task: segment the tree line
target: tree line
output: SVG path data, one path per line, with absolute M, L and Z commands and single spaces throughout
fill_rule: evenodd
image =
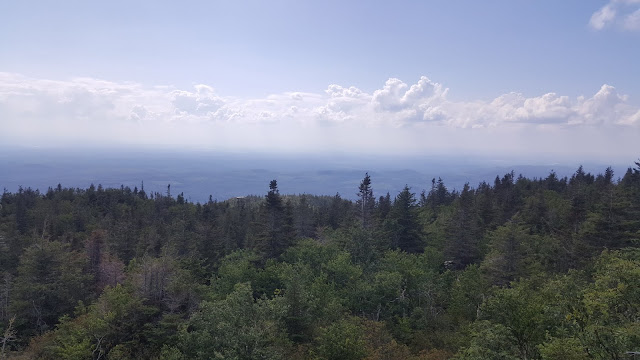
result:
M 201 203 L 188 202 L 182 194 L 148 193 L 142 188 L 90 186 L 86 189 L 55 187 L 42 192 L 28 188 L 12 193 L 4 190 L 0 202 L 0 359 L 433 359 L 625 359 L 629 351 L 640 351 L 640 163 L 616 178 L 610 167 L 596 176 L 579 167 L 571 177 L 528 178 L 508 173 L 492 181 L 451 191 L 440 178 L 419 194 L 407 186 L 397 194 L 375 194 L 375 181 L 367 173 L 356 190 L 356 202 L 336 196 L 281 195 L 276 180 L 271 181 L 265 194 Z

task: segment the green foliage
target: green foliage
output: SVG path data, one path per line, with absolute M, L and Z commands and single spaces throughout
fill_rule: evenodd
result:
M 533 252 L 539 239 L 539 235 L 531 235 L 524 226 L 520 225 L 512 221 L 500 227 L 488 234 L 488 244 L 489 252 L 483 262 L 483 270 L 488 274 L 491 281 L 495 284 L 503 286 L 511 282 L 530 275 L 534 272 L 534 266 L 541 264 L 536 257 L 539 253 Z
M 424 247 L 422 236 L 422 230 L 419 221 L 418 212 L 418 208 L 416 203 L 415 194 L 411 193 L 409 187 L 405 186 L 395 199 L 388 217 L 384 222 L 385 234 L 391 242 L 391 248 L 396 248 L 411 253 L 421 252 Z
M 136 345 L 143 340 L 143 330 L 146 324 L 156 312 L 156 309 L 143 305 L 142 300 L 134 295 L 131 290 L 119 285 L 114 288 L 107 288 L 94 305 L 87 307 L 81 305 L 76 309 L 75 317 L 65 316 L 61 318 L 60 322 L 52 333 L 53 337 L 43 336 L 37 341 L 43 343 L 37 357 L 47 359 L 98 359 L 106 356 L 110 358 L 118 358 L 117 354 L 130 354 L 129 358 L 144 355 L 144 349 L 140 349 Z
M 468 267 L 462 272 L 458 273 L 451 288 L 451 297 L 449 311 L 453 319 L 460 323 L 471 322 L 477 319 L 480 313 L 481 307 L 490 292 L 488 281 L 483 275 L 478 266 L 473 265 Z
M 507 329 L 512 344 L 518 351 L 519 357 L 526 359 L 538 357 L 538 351 L 537 346 L 543 342 L 545 334 L 550 325 L 546 316 L 545 302 L 535 288 L 535 284 L 525 283 L 512 284 L 513 288 L 500 289 L 496 291 L 492 297 L 488 298 L 482 310 L 491 322 L 502 326 Z
M 581 319 L 583 336 L 588 342 L 593 344 L 591 351 L 599 356 L 615 358 L 620 357 L 627 351 L 640 347 L 640 293 L 640 262 L 637 251 L 633 251 L 631 258 L 623 258 L 619 254 L 604 252 L 596 264 L 593 283 L 584 293 L 582 312 L 575 314 Z
M 327 273 L 323 271 L 317 273 L 307 264 L 298 262 L 293 264 L 286 263 L 278 264 L 274 270 L 277 272 L 282 288 L 276 289 L 275 293 L 283 298 L 284 303 L 287 307 L 287 312 L 284 320 L 290 339 L 296 343 L 307 342 L 312 338 L 315 329 L 341 317 L 344 312 L 343 302 L 345 302 L 336 288 L 335 284 L 330 282 Z
M 474 323 L 471 327 L 471 340 L 468 346 L 459 352 L 457 359 L 464 360 L 483 360 L 487 359 L 498 360 L 509 360 L 521 358 L 515 340 L 507 327 L 501 324 L 495 324 L 489 321 L 483 320 Z
M 50 188 L 45 195 L 27 188 L 0 197 L 0 343 L 5 357 L 49 359 L 251 359 L 255 358 L 328 359 L 623 359 L 626 352 L 640 350 L 640 261 L 640 171 L 631 168 L 616 182 L 611 168 L 596 177 L 579 168 L 571 178 L 560 178 L 554 173 L 543 179 L 529 179 L 509 173 L 475 189 L 468 184 L 460 191 L 449 191 L 442 180 L 433 180 L 430 192 L 423 192 L 418 203 L 409 188 L 374 199 L 371 177 L 364 177 L 355 203 L 339 196 L 281 195 L 274 180 L 266 196 L 250 196 L 201 204 L 190 203 L 184 195 L 152 194 L 125 187 L 114 189 L 92 186 L 87 189 Z
M 221 262 L 218 269 L 216 278 L 212 279 L 211 286 L 213 294 L 216 299 L 224 298 L 234 290 L 236 284 L 247 282 L 258 279 L 259 275 L 262 271 L 256 266 L 260 259 L 259 255 L 253 252 L 240 250 L 233 253 L 225 257 Z
M 255 242 L 256 248 L 266 258 L 276 258 L 286 250 L 289 246 L 293 245 L 296 234 L 294 223 L 293 210 L 290 202 L 284 203 L 279 193 L 276 180 L 272 180 L 270 184 L 270 190 L 266 196 L 264 204 L 261 207 L 259 214 L 258 222 L 256 223 L 257 231 Z
M 185 358 L 184 354 L 183 354 L 178 348 L 165 345 L 162 349 L 159 358 L 159 360 L 184 360 Z
M 317 356 L 320 359 L 333 360 L 355 360 L 364 359 L 367 354 L 365 335 L 365 329 L 360 322 L 355 319 L 347 318 L 338 321 L 321 330 L 316 340 L 317 344 Z
M 372 226 L 372 218 L 374 210 L 375 204 L 375 199 L 372 188 L 371 183 L 371 178 L 367 172 L 364 178 L 360 184 L 359 189 L 358 195 L 358 199 L 356 202 L 357 213 L 358 213 L 362 228 L 367 229 Z
M 271 359 L 283 358 L 285 350 L 288 346 L 283 329 L 282 322 L 287 310 L 282 298 L 262 299 L 254 300 L 251 286 L 247 283 L 241 283 L 236 285 L 234 290 L 223 300 L 210 302 L 204 301 L 197 312 L 193 314 L 188 323 L 181 333 L 179 346 L 184 354 L 191 359 L 256 359 L 260 358 Z
M 455 201 L 452 215 L 448 220 L 446 224 L 445 232 L 448 239 L 448 243 L 445 248 L 446 254 L 448 258 L 458 269 L 462 269 L 468 265 L 476 262 L 481 257 L 481 247 L 480 240 L 482 237 L 480 233 L 480 218 L 474 203 L 473 189 L 466 183 L 460 195 Z
M 580 340 L 576 338 L 554 338 L 539 346 L 542 360 L 586 360 L 592 358 L 586 350 Z
M 86 259 L 83 255 L 69 250 L 69 246 L 60 242 L 43 240 L 27 248 L 20 259 L 12 295 L 11 312 L 18 315 L 17 328 L 25 334 L 38 334 L 52 328 L 56 323 L 59 317 L 65 314 L 71 314 L 78 301 L 85 300 L 90 297 L 89 286 L 90 276 L 84 272 L 86 264 Z

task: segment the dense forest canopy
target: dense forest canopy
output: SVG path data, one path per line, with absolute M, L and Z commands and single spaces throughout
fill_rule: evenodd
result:
M 396 194 L 376 194 L 375 179 L 366 174 L 359 187 L 353 189 L 358 201 L 345 200 L 340 196 L 282 195 L 275 179 L 265 186 L 266 195 L 196 203 L 185 200 L 184 194 L 150 193 L 136 187 L 72 189 L 59 185 L 43 193 L 27 188 L 1 194 L 0 209 L 0 359 L 430 359 L 625 359 L 629 351 L 640 351 L 640 162 L 617 178 L 610 167 L 597 176 L 580 168 L 569 178 L 559 178 L 553 171 L 545 178 L 528 179 L 511 172 L 474 187 L 468 184 L 458 191 L 451 191 L 441 179 L 434 179 L 421 194 L 408 187 Z

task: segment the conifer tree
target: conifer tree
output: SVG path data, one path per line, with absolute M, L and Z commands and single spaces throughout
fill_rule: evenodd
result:
M 366 229 L 370 228 L 372 224 L 372 216 L 375 205 L 375 200 L 372 189 L 371 184 L 371 179 L 368 173 L 366 173 L 364 178 L 360 184 L 359 189 L 358 195 L 358 199 L 356 203 L 358 213 L 361 223 L 362 227 Z
M 387 192 L 388 193 L 384 196 L 380 196 L 376 207 L 376 215 L 378 219 L 378 221 L 384 221 L 390 213 L 392 204 L 391 203 L 391 198 L 389 193 Z
M 452 202 L 454 197 L 448 190 L 444 184 L 443 180 L 440 178 L 436 181 L 434 177 L 432 180 L 431 189 L 428 194 L 423 200 L 424 205 L 428 205 L 435 210 L 438 206 L 448 205 Z
M 454 204 L 455 208 L 453 216 L 448 222 L 446 230 L 448 237 L 448 242 L 445 252 L 458 267 L 463 268 L 467 265 L 471 264 L 478 260 L 480 255 L 479 242 L 479 218 L 474 203 L 474 192 L 466 182 L 459 197 Z
M 285 249 L 292 245 L 295 238 L 295 228 L 293 225 L 293 212 L 290 204 L 285 205 L 279 193 L 276 180 L 270 181 L 270 190 L 266 196 L 266 200 L 261 209 L 260 219 L 257 243 L 258 250 L 260 251 L 268 258 L 278 257 Z
M 390 217 L 393 222 L 393 236 L 395 244 L 399 249 L 410 253 L 421 252 L 423 248 L 421 232 L 421 228 L 419 222 L 415 194 L 411 193 L 409 188 L 406 184 L 402 191 L 396 197 L 390 213 Z
M 309 238 L 314 236 L 315 232 L 313 213 L 313 209 L 309 206 L 306 195 L 301 195 L 299 202 L 295 207 L 294 216 L 296 230 L 298 237 L 305 238 Z
M 15 282 L 14 295 L 11 307 L 12 313 L 19 315 L 16 327 L 21 333 L 28 334 L 41 333 L 52 328 L 61 315 L 71 313 L 79 300 L 86 300 L 89 294 L 87 290 L 91 275 L 84 272 L 87 258 L 81 254 L 70 251 L 68 245 L 55 241 L 42 240 L 26 249 L 21 257 Z

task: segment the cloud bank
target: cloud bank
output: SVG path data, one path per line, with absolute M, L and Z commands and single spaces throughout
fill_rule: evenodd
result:
M 610 0 L 609 2 L 597 11 L 592 14 L 589 24 L 594 30 L 602 30 L 611 25 L 615 25 L 624 30 L 631 31 L 640 31 L 640 0 Z
M 330 85 L 323 93 L 289 92 L 249 99 L 221 95 L 211 86 L 200 84 L 182 90 L 171 86 L 145 86 L 139 83 L 117 82 L 88 78 L 77 78 L 63 81 L 32 78 L 12 73 L 0 73 L 0 142 L 33 146 L 60 145 L 144 145 L 202 147 L 216 149 L 298 151 L 420 152 L 438 149 L 442 151 L 511 151 L 530 152 L 535 145 L 548 152 L 621 153 L 633 151 L 640 128 L 640 108 L 631 104 L 628 98 L 609 85 L 604 85 L 592 95 L 572 98 L 554 93 L 531 97 L 509 92 L 490 101 L 453 101 L 448 98 L 449 89 L 423 76 L 413 85 L 392 77 L 370 94 L 354 86 Z

